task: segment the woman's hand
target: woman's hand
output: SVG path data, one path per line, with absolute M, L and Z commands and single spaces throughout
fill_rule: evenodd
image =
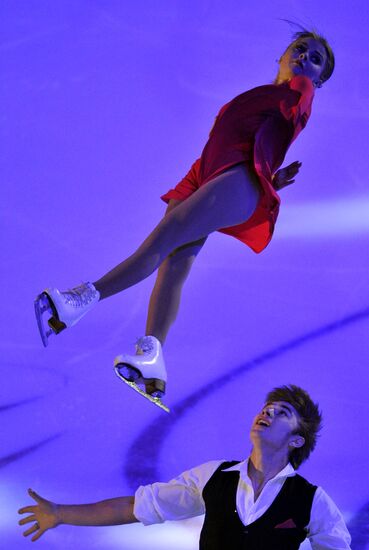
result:
M 302 163 L 298 161 L 295 161 L 288 166 L 279 170 L 274 174 L 273 179 L 273 186 L 275 190 L 279 190 L 287 186 L 292 184 L 295 180 L 293 179 L 298 173 Z
M 27 506 L 19 509 L 18 514 L 30 514 L 29 516 L 25 517 L 19 521 L 19 525 L 23 525 L 28 523 L 33 522 L 33 525 L 23 533 L 24 536 L 28 536 L 34 533 L 34 535 L 30 540 L 35 541 L 41 537 L 46 530 L 56 527 L 61 522 L 58 518 L 58 506 L 55 504 L 43 498 L 29 488 L 28 492 L 31 497 L 36 501 L 37 505 Z

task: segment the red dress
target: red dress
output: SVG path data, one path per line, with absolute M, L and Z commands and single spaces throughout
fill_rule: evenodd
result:
M 305 126 L 310 115 L 314 91 L 311 79 L 299 75 L 292 78 L 289 82 L 278 85 L 271 84 L 257 87 L 241 94 L 222 107 L 217 117 L 201 156 L 193 165 L 183 180 L 161 197 L 166 203 L 171 199 L 184 200 L 202 186 L 224 171 L 239 163 L 247 163 L 255 172 L 259 180 L 262 191 L 256 210 L 247 221 L 238 225 L 219 230 L 233 236 L 249 246 L 256 252 L 261 252 L 271 240 L 279 209 L 280 199 L 272 184 L 272 176 L 281 165 L 290 145 Z

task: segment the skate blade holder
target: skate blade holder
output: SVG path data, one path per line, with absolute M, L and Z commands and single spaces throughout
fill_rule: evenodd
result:
M 130 365 L 124 363 L 120 363 L 115 366 L 115 371 L 118 377 L 138 393 L 151 402 L 160 408 L 169 413 L 170 409 L 160 400 L 165 391 L 165 382 L 157 379 L 143 379 L 140 372 Z M 148 393 L 139 387 L 138 383 L 143 384 L 151 389 L 155 388 L 152 393 Z
M 58 318 L 56 310 L 53 304 L 47 294 L 43 291 L 36 299 L 34 303 L 37 322 L 41 338 L 44 346 L 47 347 L 49 338 L 54 334 L 58 334 L 67 327 L 65 323 L 61 322 Z M 44 321 L 46 315 L 50 315 L 46 325 Z

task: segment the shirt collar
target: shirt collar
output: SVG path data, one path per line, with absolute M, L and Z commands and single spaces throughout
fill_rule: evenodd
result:
M 221 470 L 225 472 L 232 471 L 239 471 L 242 478 L 248 477 L 247 468 L 248 470 L 248 464 L 249 458 L 235 465 L 228 468 Z M 295 475 L 296 473 L 294 469 L 289 462 L 281 471 L 274 476 L 270 481 L 275 480 L 279 478 L 285 478 L 290 477 Z

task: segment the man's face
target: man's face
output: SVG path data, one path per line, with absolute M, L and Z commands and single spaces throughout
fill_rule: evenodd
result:
M 304 444 L 304 439 L 295 433 L 299 426 L 299 415 L 292 405 L 283 401 L 276 401 L 278 402 L 267 403 L 253 421 L 250 434 L 251 440 L 255 445 L 256 442 L 266 444 L 272 447 L 276 450 L 286 449 L 291 450 L 295 447 L 300 447 Z

